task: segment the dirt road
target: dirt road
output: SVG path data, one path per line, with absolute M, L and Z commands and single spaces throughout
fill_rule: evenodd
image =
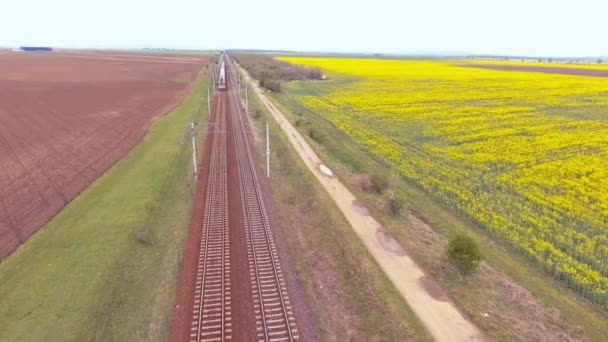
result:
M 437 341 L 479 341 L 487 338 L 470 322 L 462 315 L 434 281 L 423 272 L 406 253 L 404 249 L 369 213 L 356 198 L 322 162 L 305 140 L 295 128 L 265 95 L 263 91 L 244 69 L 238 66 L 245 79 L 288 137 L 297 152 L 309 169 L 328 192 L 362 242 L 409 305 Z

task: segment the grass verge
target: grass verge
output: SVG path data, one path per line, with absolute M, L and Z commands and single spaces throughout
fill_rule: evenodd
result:
M 298 278 L 302 284 L 323 341 L 368 340 L 394 340 L 431 341 L 430 335 L 412 312 L 359 240 L 329 196 L 302 162 L 285 135 L 266 111 L 255 96 L 249 96 L 250 111 L 258 138 L 262 135 L 260 129 L 265 121 L 271 122 L 272 142 L 271 163 L 272 175 L 270 182 L 272 192 Z M 263 143 L 258 139 L 255 150 L 261 157 L 264 152 Z
M 486 233 L 430 199 L 422 190 L 402 179 L 397 172 L 384 162 L 375 158 L 370 151 L 355 141 L 324 118 L 301 104 L 298 99 L 302 94 L 310 95 L 319 92 L 319 86 L 313 82 L 296 82 L 285 86 L 281 93 L 274 93 L 270 96 L 275 104 L 300 131 L 319 155 L 361 201 L 372 211 L 373 215 L 395 235 L 408 251 L 448 292 L 454 301 L 468 317 L 491 336 L 501 340 L 534 338 L 532 334 L 539 334 L 538 338 L 547 338 L 548 334 L 543 335 L 542 328 L 576 339 L 587 337 L 592 340 L 603 341 L 608 340 L 607 314 L 591 302 L 565 288 L 522 257 L 494 242 Z M 445 262 L 444 247 L 448 238 L 454 231 L 474 234 L 480 242 L 486 262 L 491 268 L 484 268 L 483 276 L 475 277 L 464 283 Z M 359 184 L 361 177 L 376 174 L 389 175 L 392 191 L 405 201 L 405 214 L 393 216 L 387 206 L 387 194 L 380 195 L 362 190 Z M 348 82 L 353 80 L 337 79 L 331 82 Z
M 0 266 L 0 341 L 147 341 L 166 340 L 170 329 L 172 310 L 182 252 L 187 237 L 194 187 L 187 123 L 191 121 L 199 122 L 205 118 L 201 113 L 206 111 L 206 90 L 209 72 L 200 73 L 194 88 L 178 108 L 153 124 L 143 141 L 60 212 L 56 217 L 4 262 Z

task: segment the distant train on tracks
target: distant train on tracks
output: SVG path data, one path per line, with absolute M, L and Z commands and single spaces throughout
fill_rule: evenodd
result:
M 225 91 L 226 89 L 226 78 L 225 63 L 226 62 L 222 61 L 220 66 L 217 84 L 217 87 L 218 91 Z

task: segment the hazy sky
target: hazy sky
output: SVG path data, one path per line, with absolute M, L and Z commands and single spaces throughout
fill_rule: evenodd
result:
M 230 1 L 212 0 L 105 0 L 101 1 L 47 0 L 0 0 L 0 45 L 46 45 L 70 47 L 137 47 L 228 48 L 280 49 L 310 51 L 420 53 L 432 52 L 449 53 L 481 53 L 525 55 L 565 56 L 608 55 L 608 1 L 604 0 L 469 0 L 393 1 L 389 0 L 351 1 L 314 0 L 302 1 L 276 0 L 236 0 Z

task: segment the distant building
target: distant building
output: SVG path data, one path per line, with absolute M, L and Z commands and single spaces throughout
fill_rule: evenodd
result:
M 50 47 L 34 47 L 22 46 L 24 47 L 20 47 L 21 52 L 22 51 L 31 52 L 47 52 L 52 51 L 54 50 Z

